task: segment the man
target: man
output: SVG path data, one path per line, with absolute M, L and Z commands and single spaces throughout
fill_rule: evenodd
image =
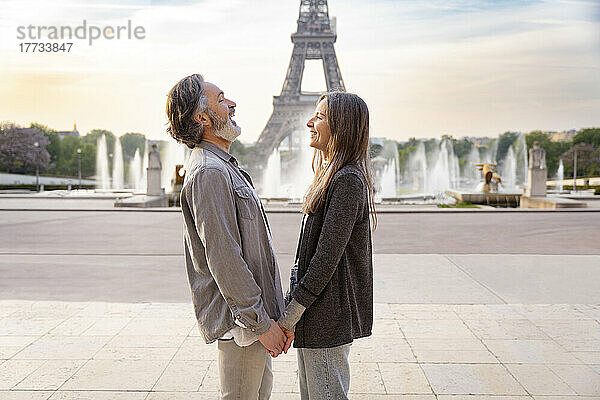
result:
M 193 149 L 185 168 L 186 174 L 181 194 L 181 203 L 185 229 L 184 242 L 185 260 L 196 318 L 200 332 L 207 344 L 218 340 L 218 355 L 221 399 L 236 399 L 261 400 L 270 398 L 273 377 L 270 354 L 276 356 L 288 349 L 291 344 L 276 322 L 284 308 L 281 283 L 266 215 L 248 174 L 239 167 L 237 161 L 229 152 L 231 144 L 241 133 L 240 127 L 232 120 L 236 105 L 215 85 L 205 81 L 201 75 L 195 74 L 180 80 L 169 92 L 166 110 L 169 121 L 168 131 L 173 138 Z

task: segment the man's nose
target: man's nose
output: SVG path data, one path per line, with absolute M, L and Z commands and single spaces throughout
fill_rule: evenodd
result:
M 313 122 L 313 118 L 309 119 L 306 125 L 310 128 L 312 128 L 314 124 Z
M 227 100 L 229 107 L 230 108 L 234 108 L 238 105 L 233 101 L 228 99 Z

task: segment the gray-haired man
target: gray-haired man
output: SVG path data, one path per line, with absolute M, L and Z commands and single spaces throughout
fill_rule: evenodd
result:
M 185 229 L 185 259 L 195 313 L 201 334 L 207 343 L 218 341 L 221 399 L 269 399 L 272 386 L 272 370 L 269 352 L 275 356 L 288 349 L 291 343 L 276 322 L 284 308 L 283 297 L 279 272 L 271 241 L 271 236 L 265 212 L 253 186 L 250 176 L 238 166 L 237 161 L 229 152 L 230 145 L 242 131 L 232 119 L 236 105 L 215 85 L 205 81 L 201 75 L 195 74 L 181 80 L 169 92 L 166 109 L 169 120 L 168 131 L 175 139 L 193 149 L 185 168 L 186 174 L 181 196 L 181 203 Z

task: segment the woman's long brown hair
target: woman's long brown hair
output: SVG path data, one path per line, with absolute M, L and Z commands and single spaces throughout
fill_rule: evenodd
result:
M 316 148 L 313 160 L 314 179 L 307 191 L 302 210 L 306 214 L 313 213 L 323 206 L 327 190 L 336 172 L 346 165 L 351 163 L 356 165 L 363 173 L 368 188 L 369 206 L 374 230 L 377 224 L 377 218 L 373 198 L 373 181 L 369 161 L 369 114 L 367 105 L 358 95 L 350 93 L 337 91 L 324 93 L 319 99 L 317 104 L 323 100 L 327 101 L 327 120 L 330 131 L 330 138 L 327 146 L 328 162 L 324 164 L 324 153 Z

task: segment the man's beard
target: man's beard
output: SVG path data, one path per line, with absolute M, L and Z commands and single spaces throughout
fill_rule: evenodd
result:
M 228 117 L 225 119 L 220 118 L 218 114 L 208 108 L 206 112 L 212 122 L 213 126 L 215 135 L 232 143 L 241 133 L 241 127 L 233 124 L 232 120 Z

